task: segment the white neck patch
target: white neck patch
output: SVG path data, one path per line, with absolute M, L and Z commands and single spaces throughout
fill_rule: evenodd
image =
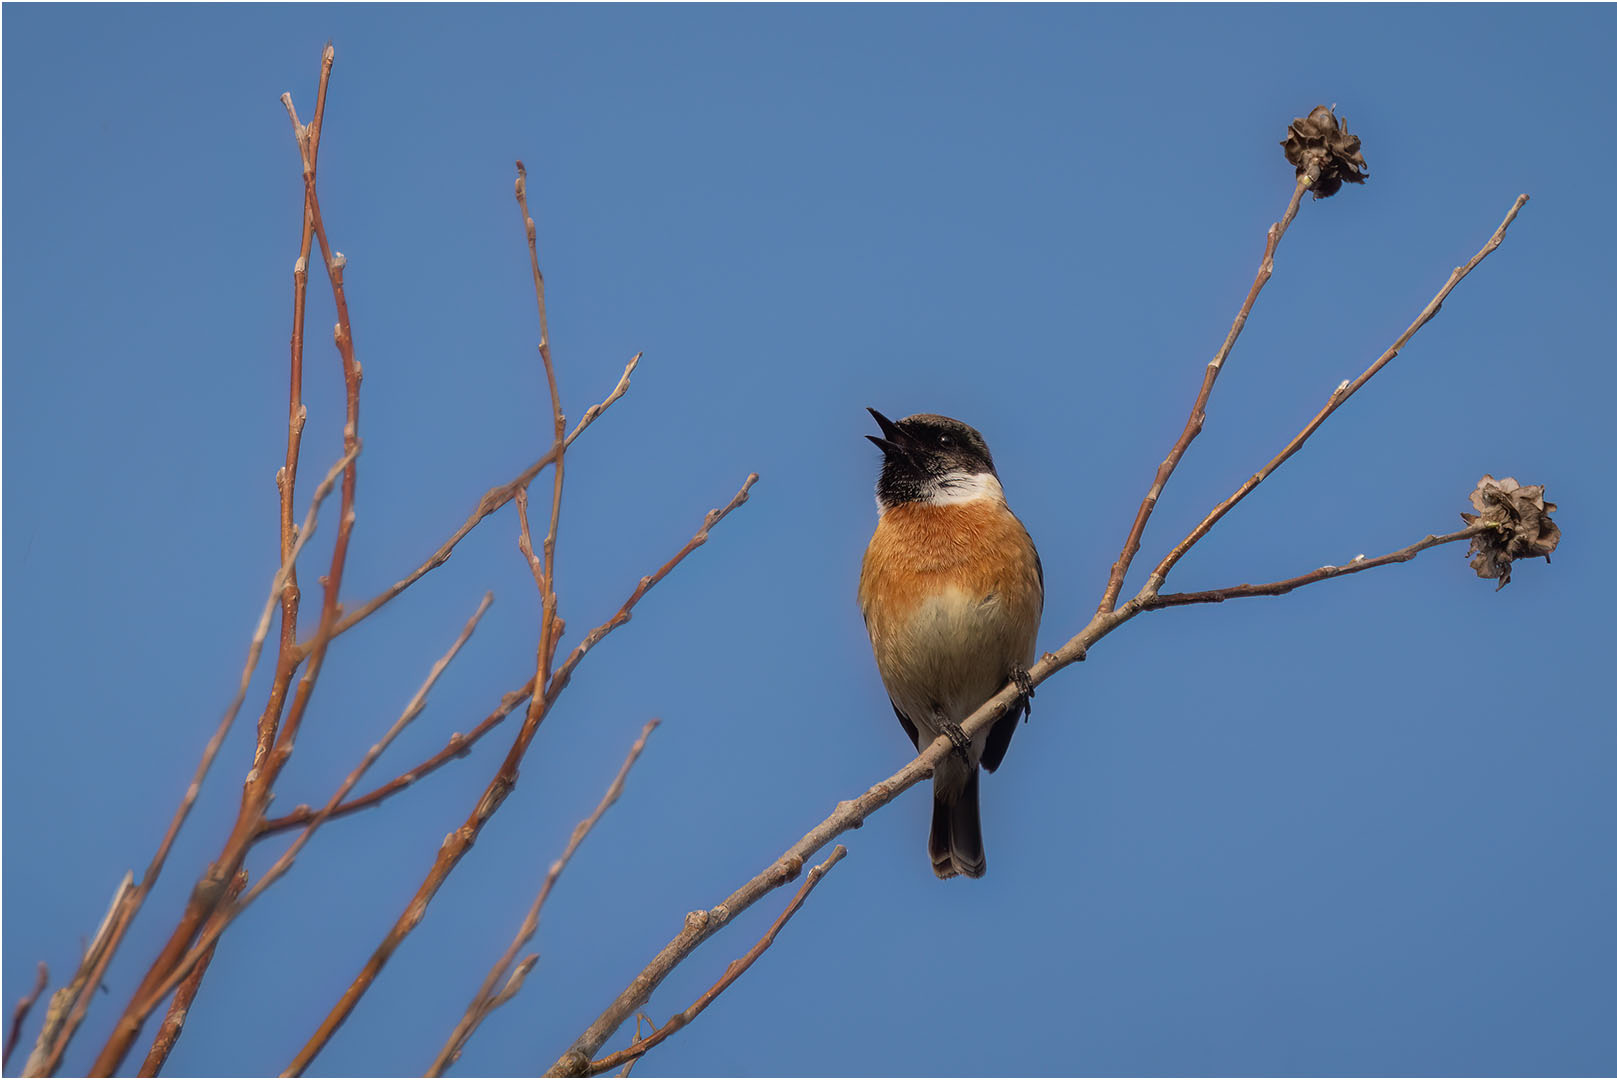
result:
M 949 473 L 939 479 L 930 491 L 926 500 L 928 504 L 937 506 L 962 504 L 984 499 L 1005 503 L 1004 492 L 998 479 L 992 473 L 980 473 L 972 474 L 957 471 Z
M 959 471 L 946 474 L 934 483 L 928 492 L 920 501 L 927 505 L 938 506 L 958 505 L 981 500 L 991 500 L 1004 505 L 1005 501 L 1003 489 L 997 478 L 991 473 L 979 473 L 973 474 Z M 879 496 L 877 502 L 880 517 L 888 508 Z

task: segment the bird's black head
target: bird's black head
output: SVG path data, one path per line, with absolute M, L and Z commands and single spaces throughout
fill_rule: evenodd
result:
M 868 409 L 883 433 L 881 437 L 866 436 L 883 451 L 884 459 L 877 486 L 878 503 L 883 509 L 907 502 L 949 503 L 987 495 L 1001 495 L 990 451 L 979 431 L 957 420 L 937 414 L 916 414 L 893 422 L 874 409 Z

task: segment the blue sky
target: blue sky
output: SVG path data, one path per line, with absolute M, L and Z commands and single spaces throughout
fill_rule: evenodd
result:
M 570 454 L 558 563 L 570 640 L 597 623 L 755 470 L 755 495 L 586 662 L 533 745 L 517 789 L 313 1071 L 395 1075 L 424 1069 L 648 716 L 664 718 L 623 795 L 571 864 L 543 914 L 529 986 L 474 1037 L 459 1074 L 530 1074 L 548 1064 L 681 926 L 911 754 L 877 679 L 853 596 L 877 464 L 865 409 L 954 414 L 981 429 L 1045 561 L 1044 649 L 1064 642 L 1092 612 L 1131 517 L 1244 293 L 1293 180 L 1277 146 L 1290 118 L 1332 102 L 1364 139 L 1371 183 L 1303 208 L 1210 405 L 1208 424 L 1162 499 L 1130 583 L 1386 347 L 1526 191 L 1532 199 L 1505 241 L 1396 361 L 1176 569 L 1172 590 L 1276 579 L 1450 530 L 1481 473 L 1545 484 L 1566 537 L 1551 566 L 1525 563 L 1502 593 L 1472 576 L 1458 547 L 1293 595 L 1142 616 L 1041 688 L 1032 720 L 983 791 L 988 877 L 938 883 L 926 862 L 927 797 L 914 790 L 843 839 L 851 851 L 754 970 L 635 1074 L 1611 1074 L 1614 1069 L 1614 9 L 1608 6 L 1058 7 L 6 7 L 4 13 L 4 1002 L 24 993 L 41 958 L 65 978 L 125 869 L 144 867 L 233 688 L 275 561 L 275 471 L 284 449 L 287 339 L 302 187 L 281 91 L 309 115 L 322 43 L 338 47 L 320 166 L 323 211 L 347 272 L 364 387 L 358 513 L 344 600 L 367 599 L 438 546 L 482 494 L 543 452 L 550 435 L 511 161 L 528 162 L 564 404 L 574 418 L 644 349 L 633 389 Z M 507 728 L 384 808 L 331 824 L 224 942 L 168 1071 L 264 1074 L 284 1067 L 391 923 L 506 751 Z M 446 566 L 333 647 L 276 807 L 322 802 L 399 711 L 488 588 L 495 607 L 374 777 L 393 777 L 473 725 L 530 673 L 538 608 L 509 507 L 472 534 Z M 82 1071 L 224 836 L 250 755 L 262 670 L 199 806 L 64 1066 Z M 341 398 L 328 289 L 312 279 L 301 505 L 340 447 Z M 688 1005 L 777 915 L 787 892 L 753 908 L 671 977 L 647 1008 L 659 1020 Z M 330 515 L 303 575 L 311 593 L 333 531 Z

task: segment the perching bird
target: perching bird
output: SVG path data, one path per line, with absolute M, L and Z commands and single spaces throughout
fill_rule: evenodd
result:
M 938 764 L 933 779 L 934 804 L 928 850 L 936 876 L 982 877 L 986 868 L 979 813 L 979 765 L 992 772 L 999 766 L 1033 689 L 1028 681 L 1043 604 L 1043 573 L 1037 551 L 1026 529 L 1008 507 L 987 444 L 976 429 L 941 415 L 919 414 L 894 422 L 870 408 L 883 436 L 866 436 L 884 452 L 876 493 L 879 523 L 864 555 L 858 595 L 878 667 L 897 716 L 919 752 L 941 734 L 949 735 L 957 749 Z M 990 727 L 968 741 L 959 724 L 1009 681 L 1017 681 L 1026 694 Z

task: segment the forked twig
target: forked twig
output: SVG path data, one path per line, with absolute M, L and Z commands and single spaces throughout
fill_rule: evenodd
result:
M 1258 295 L 1272 275 L 1276 250 L 1298 210 L 1304 193 L 1316 180 L 1314 172 L 1298 176 L 1288 205 L 1281 220 L 1270 227 L 1259 269 L 1247 295 L 1220 349 L 1206 367 L 1203 380 L 1181 435 L 1159 467 L 1135 517 L 1118 559 L 1113 565 L 1097 613 L 1105 613 L 1114 609 L 1130 566 L 1139 550 L 1142 536 L 1160 495 L 1187 449 L 1202 429 L 1212 388 L 1245 324 Z
M 720 979 L 697 999 L 693 1004 L 647 1036 L 620 1051 L 589 1063 L 584 1075 L 596 1076 L 622 1065 L 628 1065 L 686 1026 L 700 1014 L 747 970 L 770 946 L 786 923 L 802 906 L 813 889 L 831 868 L 848 854 L 844 846 L 838 845 L 827 859 L 810 870 L 798 892 L 759 941 L 742 957 L 731 962 Z
M 352 456 L 360 451 L 358 446 L 335 464 L 315 490 L 302 525 L 286 558 L 275 574 L 250 643 L 236 694 L 206 745 L 192 779 L 138 885 L 120 892 L 97 939 L 102 948 L 87 950 L 78 974 L 62 992 L 71 991 L 73 1000 L 58 1029 L 50 1030 L 51 1040 L 48 1046 L 36 1048 L 25 1068 L 25 1075 L 47 1075 L 57 1071 L 68 1042 L 72 1039 L 89 1005 L 86 989 L 99 985 L 122 939 L 164 867 L 169 854 L 200 793 L 201 786 L 240 710 L 262 651 L 277 602 L 303 548 L 316 531 L 318 511 Z
M 234 903 L 218 909 L 218 916 L 199 937 L 197 943 L 132 1011 L 144 1017 L 198 964 L 202 962 L 225 929 L 262 894 L 290 869 L 297 856 L 319 828 L 393 741 L 424 709 L 429 692 L 469 639 L 492 602 L 492 594 L 486 592 L 477 608 L 449 649 L 432 667 L 420 688 L 381 739 L 370 748 L 328 801 L 287 849 L 265 872 L 251 890 Z
M 332 1009 L 284 1071 L 284 1075 L 301 1075 L 355 1008 L 395 950 L 425 916 L 427 907 L 516 783 L 516 770 L 538 727 L 586 654 L 605 636 L 628 621 L 641 598 L 709 537 L 709 530 L 745 502 L 758 474 L 751 474 L 726 507 L 710 511 L 697 533 L 655 573 L 643 578 L 616 614 L 584 636 L 554 673 L 542 696 L 537 688 L 533 694 L 543 703 L 537 711 L 533 705 L 501 766 L 480 797 L 465 823 L 446 837 L 433 864 L 410 902 Z
M 1346 380 L 1335 389 L 1322 409 L 1275 457 L 1207 515 L 1155 568 L 1148 581 L 1148 587 L 1154 595 L 1172 568 L 1219 520 L 1300 449 L 1329 416 L 1345 403 L 1368 381 L 1394 359 L 1419 330 L 1438 313 L 1443 302 L 1462 280 L 1502 243 L 1507 230 L 1528 200 L 1528 194 L 1518 196 L 1499 226 L 1482 248 L 1465 264 L 1454 269 L 1445 284 L 1394 343 L 1353 382 Z
M 49 974 L 47 965 L 42 960 L 37 967 L 36 980 L 31 990 L 18 1001 L 14 1009 L 0 1064 L 1 1067 L 8 1062 L 20 1038 L 22 1028 L 31 1009 L 48 984 Z
M 540 912 L 557 880 L 585 838 L 605 813 L 620 798 L 627 775 L 643 751 L 650 735 L 660 722 L 655 718 L 646 723 L 611 784 L 593 812 L 576 826 L 562 854 L 551 866 L 537 895 L 512 942 L 492 967 L 444 1046 L 424 1075 L 441 1076 L 457 1060 L 477 1028 L 488 1015 L 515 995 L 537 958 L 533 956 L 514 968 L 517 955 L 536 933 Z
M 144 1077 L 154 1077 L 159 1074 L 183 1030 L 189 1011 L 213 958 L 217 942 L 217 933 L 215 939 L 210 943 L 197 962 L 177 987 L 147 1055 L 137 1075 Z M 215 909 L 205 926 L 205 932 L 219 924 L 229 905 L 245 888 L 249 872 L 244 868 L 238 871 L 225 896 L 226 903 Z

